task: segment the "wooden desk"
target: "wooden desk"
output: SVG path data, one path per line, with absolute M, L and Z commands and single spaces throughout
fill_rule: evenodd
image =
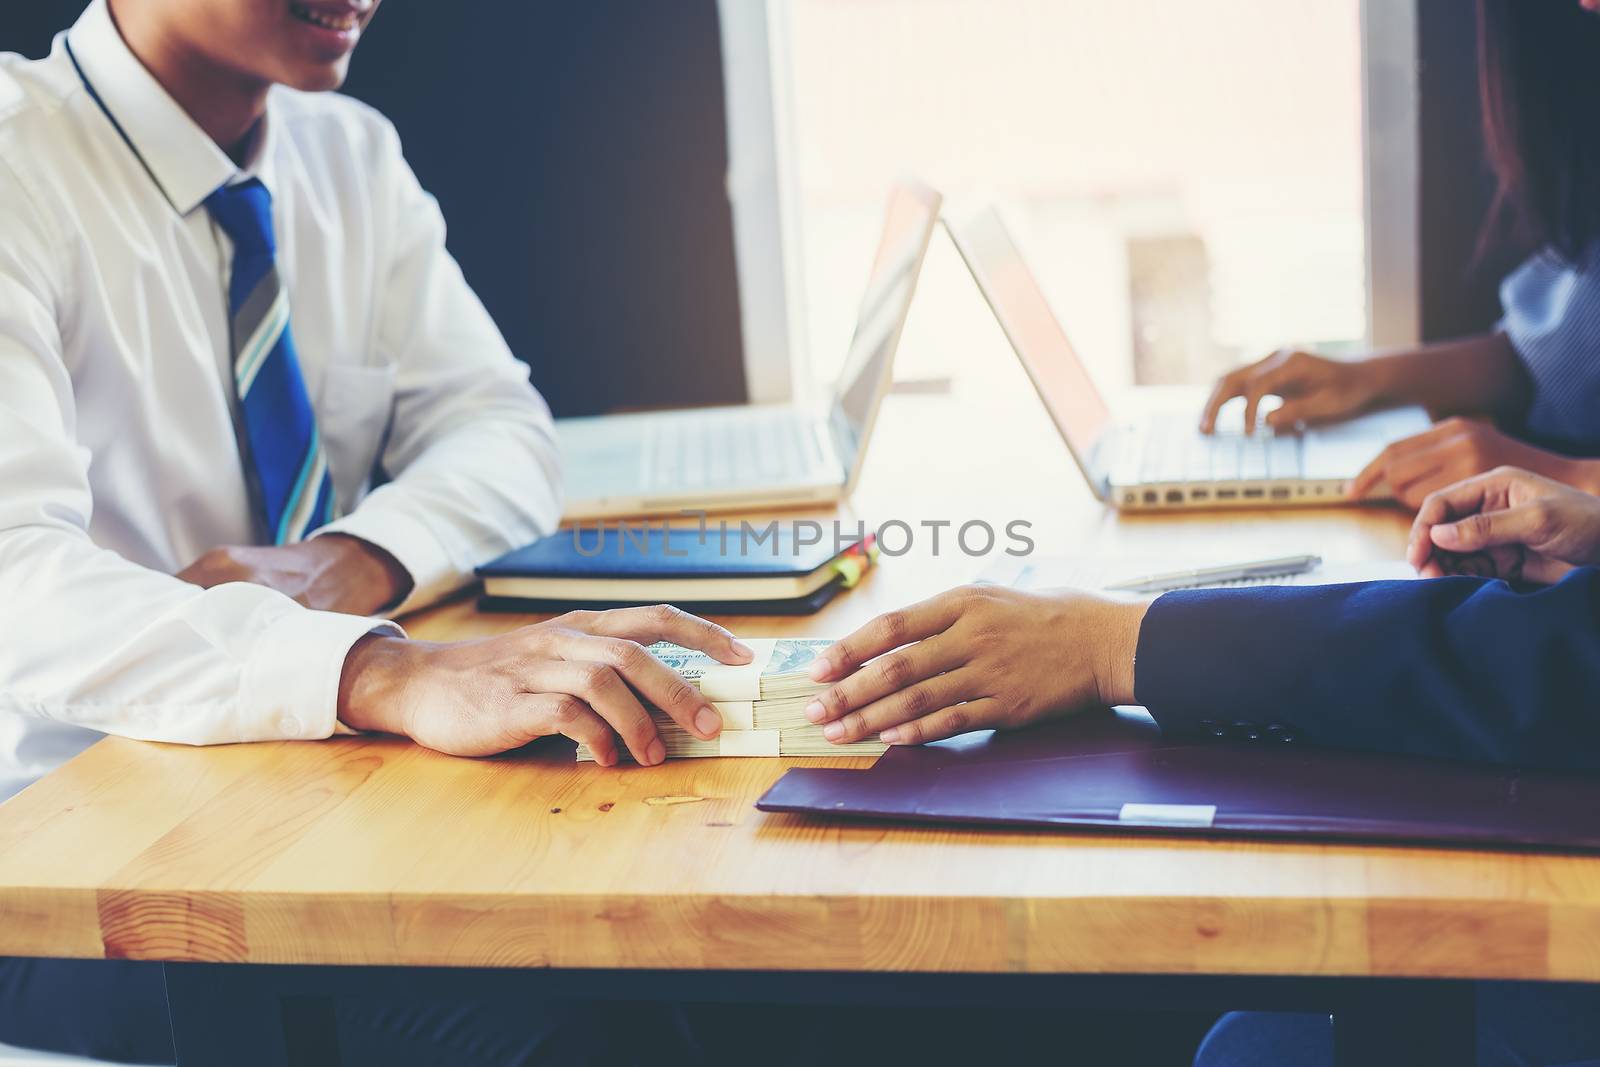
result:
M 453 760 L 390 738 L 191 749 L 108 738 L 0 809 L 0 954 L 127 958 L 211 963 L 747 972 L 1568 979 L 1600 982 L 1600 859 L 1556 855 L 822 823 L 757 813 L 752 802 L 796 760 L 682 760 L 654 768 L 577 766 L 562 741 L 494 760 Z M 1395 555 L 1404 541 L 1405 518 L 1380 508 L 1121 519 L 1095 505 L 1033 412 L 1019 408 L 993 431 L 954 433 L 962 398 L 894 398 L 885 413 L 879 450 L 853 505 L 866 518 L 1030 520 L 1040 552 L 1168 549 L 1270 554 L 1314 550 L 1333 560 Z M 863 585 L 814 618 L 722 620 L 746 635 L 839 634 L 876 613 L 976 576 L 986 561 L 923 549 L 885 563 Z M 249 1029 L 238 968 L 173 969 L 174 1011 L 211 1022 L 235 1045 Z M 415 636 L 446 640 L 503 630 L 527 619 L 478 614 L 462 599 L 408 621 Z M 287 1038 L 264 1034 L 253 1047 L 267 1063 Z M 1269 987 L 1232 986 L 1225 993 L 1258 1003 Z M 208 1055 L 200 1037 L 185 1062 Z

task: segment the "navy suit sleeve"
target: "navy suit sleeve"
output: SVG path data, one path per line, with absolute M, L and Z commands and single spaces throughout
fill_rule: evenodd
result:
M 1600 570 L 1580 569 L 1550 588 L 1518 593 L 1502 582 L 1465 578 L 1310 587 L 1175 592 L 1164 595 L 1151 606 L 1142 625 L 1135 664 L 1137 699 L 1168 732 L 1257 733 L 1324 744 L 1409 754 L 1569 769 L 1600 769 Z

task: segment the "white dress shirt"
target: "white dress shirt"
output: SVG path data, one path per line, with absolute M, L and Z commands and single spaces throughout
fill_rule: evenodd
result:
M 349 646 L 381 621 L 307 609 L 265 587 L 234 583 L 205 591 L 171 576 L 214 546 L 260 542 L 235 431 L 227 304 L 231 246 L 202 203 L 220 185 L 258 176 L 272 193 L 279 271 L 288 292 L 295 343 L 328 458 L 340 516 L 330 527 L 387 549 L 415 584 L 403 612 L 463 585 L 476 565 L 552 529 L 559 518 L 557 452 L 548 410 L 444 247 L 444 220 L 403 159 L 394 128 L 378 114 L 347 97 L 273 89 L 248 168 L 237 169 L 125 46 L 103 0 L 95 0 L 43 61 L 0 55 L 0 798 L 10 794 L 106 733 L 189 744 L 326 737 L 334 730 L 338 681 Z M 375 465 L 393 480 L 372 489 Z

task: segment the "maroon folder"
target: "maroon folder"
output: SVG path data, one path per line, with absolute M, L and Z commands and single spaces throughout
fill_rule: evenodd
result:
M 1524 772 L 1511 768 L 1370 754 L 1271 740 L 1245 742 L 1165 738 L 1142 712 L 1084 716 L 1014 733 L 980 732 L 918 748 L 893 748 L 868 770 L 809 768 L 789 770 L 756 804 L 761 811 L 937 822 L 1336 839 L 1485 846 L 1518 846 L 1600 851 L 1600 776 Z

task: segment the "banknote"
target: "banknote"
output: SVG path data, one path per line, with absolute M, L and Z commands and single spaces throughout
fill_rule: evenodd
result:
M 746 639 L 756 654 L 750 663 L 741 665 L 722 664 L 703 652 L 664 642 L 651 645 L 649 651 L 714 701 L 751 701 L 794 697 L 801 692 L 817 688 L 807 673 L 813 660 L 833 642 L 824 638 Z
M 742 757 L 843 757 L 877 756 L 887 750 L 887 745 L 873 738 L 842 744 L 829 743 L 816 729 L 726 730 L 715 739 L 701 740 L 681 730 L 661 729 L 661 735 L 669 758 Z M 577 747 L 577 761 L 594 762 L 594 752 L 585 743 Z M 625 745 L 617 745 L 616 751 L 621 761 L 631 761 L 632 757 Z
M 805 719 L 804 710 L 815 695 L 827 687 L 811 680 L 808 671 L 820 652 L 834 643 L 828 638 L 745 639 L 755 654 L 750 664 L 726 665 L 699 651 L 664 642 L 649 646 L 649 651 L 698 689 L 721 713 L 725 730 L 718 738 L 704 742 L 685 731 L 659 708 L 647 707 L 670 757 L 736 756 L 856 756 L 880 754 L 887 746 L 873 738 L 837 746 L 823 738 L 820 726 Z M 578 760 L 591 762 L 593 754 L 586 746 L 579 746 Z

